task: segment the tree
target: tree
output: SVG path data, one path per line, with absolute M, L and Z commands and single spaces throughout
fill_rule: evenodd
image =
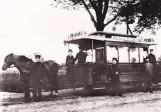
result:
M 137 31 L 139 31 L 140 34 L 144 29 L 152 29 L 153 32 L 156 28 L 160 28 L 161 22 L 161 0 L 141 0 L 141 2 L 136 4 L 135 6 L 137 10 L 137 14 L 138 12 L 137 16 L 138 20 L 137 25 L 135 29 Z M 155 34 L 154 31 L 153 33 Z M 138 28 L 139 30 L 137 30 Z
M 105 27 L 114 21 L 115 21 L 115 24 L 120 24 L 124 22 L 127 24 L 127 28 L 128 28 L 127 32 L 128 34 L 128 30 L 132 33 L 129 27 L 129 23 L 130 24 L 136 23 L 136 26 L 135 31 L 138 31 L 139 33 L 145 29 L 154 29 L 156 25 L 160 25 L 161 23 L 161 0 L 54 0 L 51 5 L 54 5 L 55 2 L 57 4 L 54 6 L 58 6 L 61 4 L 62 7 L 65 8 L 73 7 L 73 9 L 77 9 L 82 8 L 83 5 L 88 13 L 89 13 L 91 20 L 93 23 L 97 31 L 103 31 Z

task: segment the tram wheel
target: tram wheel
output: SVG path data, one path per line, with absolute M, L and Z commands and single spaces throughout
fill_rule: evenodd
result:
M 92 85 L 85 85 L 84 87 L 84 91 L 85 90 L 91 91 L 92 89 Z

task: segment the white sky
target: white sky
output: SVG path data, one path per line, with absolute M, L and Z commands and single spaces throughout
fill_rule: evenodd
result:
M 75 11 L 69 11 L 61 9 L 53 9 L 50 5 L 50 1 L 48 0 L 0 0 L 0 64 L 3 63 L 4 57 L 8 54 L 12 52 L 16 54 L 21 54 L 26 55 L 30 57 L 33 56 L 34 51 L 35 52 L 40 52 L 46 60 L 50 59 L 55 60 L 59 63 L 64 62 L 67 54 L 67 46 L 64 46 L 63 41 L 68 38 L 68 35 L 73 32 L 82 31 L 86 31 L 88 32 L 95 31 L 93 24 L 90 19 L 88 13 L 83 10 Z M 126 33 L 126 28 L 124 27 L 118 26 L 116 32 L 125 33 Z M 113 25 L 106 27 L 105 31 L 112 31 L 112 27 Z M 161 34 L 161 32 L 158 31 L 157 35 L 156 35 L 158 42 L 160 41 L 159 37 Z M 77 49 L 74 49 L 74 55 L 77 51 Z M 156 48 L 159 49 L 160 47 Z

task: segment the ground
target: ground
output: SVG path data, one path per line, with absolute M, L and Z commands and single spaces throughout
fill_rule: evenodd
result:
M 7 112 L 99 112 L 127 112 L 139 112 L 143 111 L 148 112 L 161 112 L 161 92 L 160 90 L 156 91 L 153 92 L 155 93 L 145 93 L 141 92 L 129 93 L 124 93 L 122 98 L 118 96 L 112 97 L 104 93 L 96 94 L 90 93 L 92 94 L 86 94 L 85 92 L 81 92 L 84 90 L 78 90 L 73 93 L 73 90 L 63 90 L 65 91 L 60 91 L 59 97 L 51 99 L 48 97 L 48 93 L 44 92 L 43 95 L 43 101 L 39 102 L 36 102 L 24 103 L 22 99 L 23 99 L 23 94 L 21 93 L 13 93 L 1 92 L 0 95 L 0 105 L 1 103 L 0 111 Z M 99 89 L 97 93 L 100 91 Z

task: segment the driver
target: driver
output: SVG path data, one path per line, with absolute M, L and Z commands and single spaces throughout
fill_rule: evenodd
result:
M 85 64 L 87 55 L 84 51 L 83 53 L 83 49 L 80 47 L 79 46 L 79 51 L 76 55 L 75 59 L 73 60 L 77 61 L 78 59 L 78 64 Z

